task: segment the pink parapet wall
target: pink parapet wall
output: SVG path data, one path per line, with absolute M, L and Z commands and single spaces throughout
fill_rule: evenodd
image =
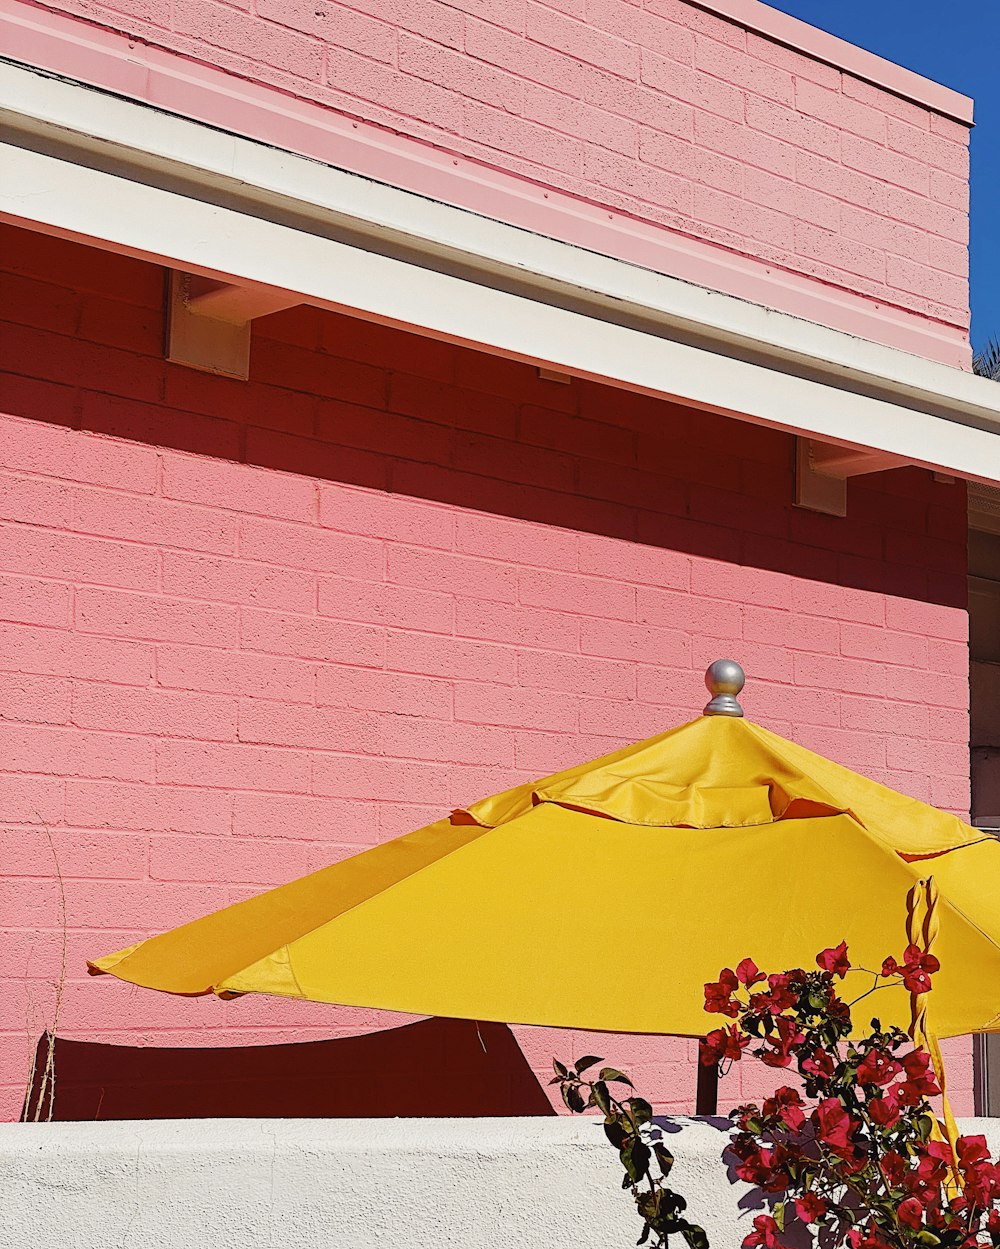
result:
M 968 146 L 970 101 L 754 1 L 602 0 L 554 8 L 529 0 L 497 0 L 465 5 L 426 0 L 396 6 L 264 0 L 252 10 L 215 0 L 94 5 L 88 0 L 64 0 L 51 8 L 2 0 L 0 18 L 7 55 L 406 188 L 865 337 L 968 368 Z
M 84 961 L 408 830 L 485 795 L 692 719 L 703 705 L 705 664 L 726 653 L 747 665 L 746 713 L 770 727 L 900 790 L 962 813 L 969 806 L 965 489 L 913 468 L 853 481 L 845 520 L 793 509 L 791 437 L 589 383 L 552 384 L 526 366 L 303 307 L 257 323 L 248 384 L 200 374 L 162 359 L 164 273 L 155 266 L 5 227 L 0 234 L 6 316 L 0 406 L 0 946 L 3 950 L 0 1079 L 5 1117 L 19 1114 L 33 1041 L 51 1020 L 65 947 L 56 858 L 65 891 L 66 969 L 59 1033 L 103 1045 L 190 1048 L 317 1040 L 399 1022 L 379 1015 L 261 998 L 227 1002 L 170 998 L 84 975 Z M 517 1029 L 531 1067 L 593 1051 L 629 1067 L 659 1106 L 689 1111 L 695 1090 L 692 1043 L 662 1038 L 613 1038 Z M 971 1109 L 969 1045 L 952 1045 L 956 1110 Z M 733 923 L 733 958 L 753 953 L 752 935 Z M 723 1088 L 733 1103 L 751 1091 Z

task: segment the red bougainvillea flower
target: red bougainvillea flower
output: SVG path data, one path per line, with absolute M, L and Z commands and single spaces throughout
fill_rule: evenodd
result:
M 881 1097 L 873 1098 L 867 1103 L 866 1109 L 870 1118 L 877 1126 L 887 1129 L 895 1125 L 900 1117 L 900 1104 L 898 1092 L 894 1089 L 889 1089 L 884 1092 Z
M 792 1177 L 797 1171 L 804 1157 L 803 1145 L 788 1141 L 782 1141 L 776 1144 L 773 1152 L 772 1177 L 767 1187 L 768 1191 L 779 1192 L 787 1190 L 794 1181 Z
M 906 1226 L 915 1229 L 920 1227 L 923 1221 L 923 1206 L 914 1196 L 904 1200 L 898 1207 L 898 1217 L 900 1222 Z
M 880 1049 L 873 1049 L 863 1059 L 857 1068 L 857 1079 L 861 1084 L 882 1086 L 889 1083 L 902 1069 L 901 1064 L 894 1060 L 890 1053 Z
M 792 1062 L 792 1058 L 790 1054 L 782 1049 L 779 1042 L 769 1038 L 767 1044 L 775 1048 L 759 1051 L 760 1060 L 766 1065 L 775 1069 L 784 1069 L 790 1066 Z
M 920 964 L 904 964 L 900 970 L 904 987 L 912 993 L 919 994 L 930 992 L 932 985 L 929 969 Z M 930 958 L 934 956 L 926 956 Z
M 805 1121 L 802 1099 L 797 1090 L 789 1087 L 782 1087 L 777 1089 L 773 1097 L 765 1100 L 762 1108 L 764 1116 L 769 1118 L 775 1116 L 779 1117 L 784 1126 L 793 1131 L 798 1131 L 803 1125 Z
M 749 1000 L 748 1010 L 753 1015 L 761 1016 L 769 1015 L 778 1017 L 785 1011 L 794 1009 L 798 1002 L 798 998 L 794 991 L 787 984 L 787 977 L 770 976 L 769 981 L 775 986 L 764 992 L 752 994 Z
M 959 1137 L 956 1148 L 959 1166 L 962 1172 L 965 1197 L 979 1205 L 985 1207 L 994 1199 L 1000 1200 L 1000 1166 L 991 1162 L 985 1136 Z M 996 1214 L 1000 1220 L 1000 1209 Z
M 751 958 L 744 958 L 738 965 L 735 973 L 739 983 L 749 988 L 765 980 L 765 976 Z
M 989 1151 L 985 1136 L 960 1136 L 956 1144 L 956 1151 L 960 1165 L 969 1166 L 989 1160 Z
M 780 1014 L 782 1008 L 776 1008 L 770 993 L 766 992 L 751 994 L 746 1011 L 751 1015 L 760 1017 Z
M 771 1067 L 784 1068 L 790 1065 L 792 1060 L 792 1050 L 803 1043 L 805 1038 L 794 1018 L 787 1016 L 776 1016 L 775 1020 L 777 1035 L 766 1038 L 765 1045 L 771 1048 L 758 1053 L 762 1062 Z
M 778 1193 L 786 1191 L 791 1182 L 790 1168 L 798 1166 L 802 1159 L 802 1150 L 798 1147 L 791 1148 L 780 1143 L 773 1148 L 761 1146 L 749 1131 L 734 1138 L 727 1149 L 735 1157 L 734 1172 L 739 1179 L 769 1193 Z
M 779 1230 L 777 1222 L 772 1216 L 760 1215 L 754 1218 L 754 1230 L 745 1237 L 742 1243 L 744 1249 L 753 1249 L 760 1245 L 765 1249 L 780 1249 L 781 1243 L 778 1237 Z
M 824 1048 L 817 1048 L 811 1056 L 803 1061 L 801 1065 L 803 1072 L 808 1075 L 825 1079 L 832 1077 L 834 1070 L 833 1057 Z
M 841 1178 L 845 1180 L 866 1170 L 869 1161 L 864 1151 L 855 1153 L 851 1150 L 833 1150 L 838 1156 L 837 1170 Z
M 873 1224 L 869 1224 L 864 1227 L 851 1229 L 848 1235 L 848 1243 L 851 1249 L 884 1249 L 888 1242 L 881 1237 Z
M 845 940 L 836 947 L 826 949 L 816 956 L 816 964 L 823 970 L 843 978 L 850 969 L 851 965 L 847 957 L 848 948 Z
M 792 1009 L 798 1002 L 798 994 L 791 988 L 795 973 L 775 973 L 768 976 L 769 993 L 767 995 L 771 1012 L 777 1015 L 783 1011 Z
M 901 969 L 904 986 L 913 993 L 922 993 L 929 992 L 931 988 L 931 975 L 940 969 L 940 962 L 935 956 L 922 952 L 916 945 L 910 945 L 904 953 L 904 963 Z
M 907 1077 L 914 1080 L 924 1077 L 931 1064 L 931 1057 L 925 1050 L 915 1049 L 903 1056 L 901 1061 Z
M 827 1010 L 828 1015 L 831 1020 L 844 1025 L 850 1026 L 850 1009 L 848 1005 L 840 999 L 835 997 L 829 1004 Z
M 749 1134 L 735 1139 L 729 1146 L 729 1150 L 737 1160 L 734 1171 L 738 1178 L 756 1187 L 766 1188 L 771 1178 L 773 1161 L 772 1151 L 759 1146 Z
M 941 1092 L 932 1072 L 928 1073 L 931 1065 L 931 1058 L 925 1051 L 915 1050 L 902 1058 L 902 1063 L 906 1078 L 899 1086 L 899 1093 L 902 1103 L 906 1105 L 916 1105 L 924 1096 L 935 1096 Z
M 730 1025 L 729 1029 L 718 1029 L 709 1033 L 702 1044 L 700 1050 L 701 1064 L 707 1066 L 716 1065 L 724 1060 L 739 1061 L 742 1056 L 742 1052 L 750 1043 L 750 1038 L 742 1034 L 736 1025 Z
M 891 1186 L 897 1188 L 901 1186 L 909 1170 L 907 1163 L 901 1155 L 894 1151 L 888 1151 L 883 1157 L 881 1163 L 881 1170 Z
M 720 974 L 719 981 L 706 983 L 704 987 L 705 1001 L 704 1010 L 709 1013 L 720 1013 L 732 1018 L 736 1017 L 739 1012 L 739 1003 L 732 999 L 732 995 L 739 985 L 736 975 L 731 969 L 725 967 Z
M 743 1104 L 734 1108 L 731 1112 L 730 1116 L 736 1124 L 739 1129 L 744 1133 L 749 1131 L 749 1124 L 751 1120 L 759 1118 L 760 1114 L 760 1108 L 753 1104 Z
M 841 1103 L 837 1098 L 827 1098 L 818 1104 L 812 1117 L 820 1139 L 835 1149 L 848 1149 L 850 1145 L 850 1137 L 856 1125 Z
M 723 1058 L 733 1061 L 739 1061 L 742 1056 L 742 1051 L 747 1048 L 750 1043 L 750 1038 L 741 1033 L 735 1024 L 730 1026 L 726 1034 Z
M 904 1185 L 921 1206 L 925 1207 L 939 1201 L 941 1184 L 947 1179 L 952 1158 L 950 1146 L 941 1141 L 930 1141 L 919 1156 L 916 1169 L 908 1171 L 904 1178 Z
M 924 952 L 914 944 L 910 944 L 904 953 L 902 965 L 891 957 L 884 960 L 880 974 L 884 977 L 889 977 L 897 974 L 902 976 L 904 986 L 913 993 L 922 993 L 929 992 L 932 986 L 930 976 L 940 970 L 939 960 L 933 955 Z
M 797 1217 L 804 1223 L 817 1223 L 827 1213 L 828 1207 L 826 1202 L 814 1192 L 808 1191 L 794 1201 Z
M 699 1047 L 700 1064 L 708 1067 L 717 1065 L 722 1061 L 727 1043 L 727 1035 L 725 1029 L 717 1029 L 708 1033 Z

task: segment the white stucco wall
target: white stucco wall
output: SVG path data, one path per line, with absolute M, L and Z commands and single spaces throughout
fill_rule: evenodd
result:
M 0 1249 L 372 1249 L 380 1244 L 395 1249 L 629 1249 L 639 1230 L 629 1196 L 620 1191 L 618 1161 L 595 1120 L 536 1118 L 465 1120 L 206 1120 L 0 1125 Z M 745 1185 L 730 1185 L 720 1158 L 725 1136 L 707 1123 L 680 1119 L 669 1122 L 677 1188 L 688 1196 L 692 1218 L 706 1226 L 713 1249 L 737 1249 L 753 1215 L 739 1206 L 752 1200 Z M 964 1130 L 986 1132 L 995 1152 L 1000 1146 L 1000 1119 L 965 1123 Z

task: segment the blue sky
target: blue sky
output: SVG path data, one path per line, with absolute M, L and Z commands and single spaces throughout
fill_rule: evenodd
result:
M 971 302 L 973 344 L 979 348 L 992 336 L 1000 337 L 1000 27 L 996 0 L 951 0 L 946 5 L 937 0 L 769 0 L 770 5 L 975 98 L 976 127 L 972 137 Z

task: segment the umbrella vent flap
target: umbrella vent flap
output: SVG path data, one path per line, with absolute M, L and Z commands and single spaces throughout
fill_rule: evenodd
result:
M 630 824 L 660 827 L 708 829 L 752 827 L 786 819 L 848 814 L 844 808 L 804 798 L 790 798 L 776 782 L 750 786 L 694 786 L 684 789 L 647 780 L 641 783 L 623 781 L 603 792 L 588 797 L 581 793 L 564 797 L 556 793 L 532 792 L 533 805 L 545 802 Z
M 790 761 L 748 720 L 720 715 L 703 717 L 679 728 L 589 763 L 485 799 L 452 816 L 455 822 L 474 822 L 487 827 L 498 827 L 524 815 L 534 806 L 546 802 L 635 825 L 696 828 L 751 827 L 784 819 L 847 814 L 864 823 L 849 804 L 832 795 L 821 783 Z

